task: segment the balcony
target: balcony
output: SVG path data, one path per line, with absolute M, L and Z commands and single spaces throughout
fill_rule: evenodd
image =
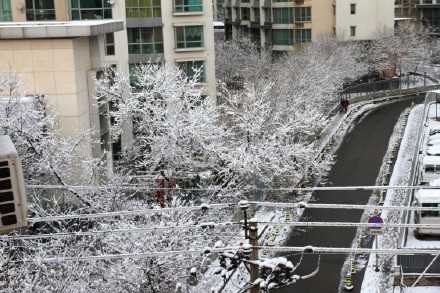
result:
M 255 8 L 259 8 L 260 4 L 260 0 L 251 0 L 251 7 Z

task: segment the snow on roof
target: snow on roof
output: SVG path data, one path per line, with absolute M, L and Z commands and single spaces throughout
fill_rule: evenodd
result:
M 421 189 L 423 190 L 418 190 L 415 195 L 416 199 L 421 203 L 440 203 L 440 190 L 438 189 Z
M 440 155 L 440 145 L 437 144 L 433 144 L 435 145 L 428 147 L 426 153 L 429 155 L 437 156 Z
M 47 21 L 25 22 L 0 22 L 0 39 L 16 39 L 51 38 L 65 38 L 78 37 L 93 36 L 124 30 L 124 23 L 122 20 L 104 19 L 102 20 L 92 20 L 70 21 Z
M 423 157 L 423 165 L 440 165 L 440 156 L 433 156 L 427 155 Z

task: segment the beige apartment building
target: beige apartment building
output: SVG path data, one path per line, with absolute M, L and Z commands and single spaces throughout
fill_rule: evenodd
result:
M 214 102 L 216 98 L 214 60 L 214 44 L 212 0 L 17 0 L 0 0 L 0 73 L 15 72 L 22 79 L 25 95 L 44 95 L 50 107 L 56 114 L 62 136 L 80 136 L 92 129 L 97 144 L 84 146 L 85 151 L 98 158 L 103 158 L 106 153 L 108 160 L 130 142 L 131 134 L 127 132 L 117 143 L 110 144 L 108 105 L 98 105 L 95 96 L 95 80 L 100 77 L 106 67 L 110 66 L 128 74 L 131 67 L 147 62 L 162 63 L 170 63 L 180 66 L 190 77 L 195 67 L 202 67 L 204 73 L 201 78 L 200 85 L 206 93 Z
M 275 51 L 290 51 L 307 43 L 315 40 L 322 35 L 336 35 L 342 39 L 355 40 L 364 40 L 373 36 L 373 31 L 380 29 L 386 30 L 393 29 L 394 13 L 394 0 L 268 0 L 225 0 L 225 33 L 227 39 L 236 39 L 243 35 L 247 36 L 256 43 Z

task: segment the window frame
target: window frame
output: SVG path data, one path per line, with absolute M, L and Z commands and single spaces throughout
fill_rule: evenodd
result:
M 12 21 L 12 7 L 11 0 L 0 0 L 0 21 L 5 22 Z
M 176 26 L 174 27 L 175 45 L 175 49 L 178 50 L 195 49 L 199 49 L 204 48 L 204 25 L 200 24 L 201 25 L 190 25 Z M 187 30 L 190 28 L 202 28 L 200 29 L 201 35 L 201 39 L 196 41 L 187 41 L 188 37 Z M 183 35 L 184 39 L 183 40 L 179 40 L 178 35 L 179 37 L 179 33 L 178 30 L 181 30 L 179 29 L 183 29 Z M 196 44 L 199 43 L 199 46 L 189 46 L 187 45 L 192 43 Z M 178 45 L 180 44 L 184 44 L 184 46 L 182 47 Z
M 351 3 L 350 6 L 350 14 L 352 15 L 356 15 L 356 10 L 357 6 L 356 8 L 356 3 Z
M 149 18 L 160 17 L 162 16 L 161 9 L 161 1 L 159 0 L 151 0 L 149 6 L 141 6 L 141 0 L 131 0 L 133 1 L 137 1 L 137 6 L 131 6 L 131 4 L 128 4 L 128 0 L 125 0 L 126 16 L 128 18 L 138 18 L 136 17 L 145 18 Z M 149 11 L 149 13 L 143 14 L 142 11 L 146 12 Z M 137 11 L 137 13 L 132 14 L 132 13 Z
M 25 0 L 25 8 L 26 20 L 29 21 L 56 20 L 56 13 L 54 0 L 52 0 L 52 7 L 54 8 L 36 8 L 36 0 Z M 32 8 L 29 8 L 28 3 L 28 1 L 32 2 Z M 32 16 L 31 18 L 28 16 Z
M 356 26 L 350 26 L 350 37 L 356 37 Z
M 186 0 L 173 0 L 173 12 L 176 13 L 199 13 L 203 12 L 203 0 L 197 0 L 195 1 L 200 1 L 200 4 L 195 5 L 189 4 L 185 4 L 185 1 L 188 1 Z M 199 7 L 199 9 L 193 10 L 188 10 L 189 7 Z M 182 1 L 183 4 L 176 4 L 177 1 Z M 181 7 L 181 9 L 176 9 L 179 7 Z
M 115 38 L 114 33 L 106 33 L 104 36 L 104 42 L 105 56 L 115 56 L 116 54 Z M 113 40 L 111 43 L 108 39 L 108 36 L 110 36 L 111 35 Z M 113 53 L 109 53 L 109 49 L 110 49 L 113 48 Z
M 135 28 L 127 28 L 127 33 L 128 51 L 129 55 L 142 55 L 159 54 L 163 54 L 164 50 L 163 49 L 163 32 L 162 27 L 139 27 Z M 138 35 L 139 42 L 130 42 L 129 37 L 129 30 L 131 31 L 136 30 Z M 152 36 L 152 42 L 143 40 L 143 30 L 151 30 Z M 153 49 L 153 52 L 143 52 L 145 45 L 151 45 Z M 137 45 L 139 49 L 139 53 L 131 52 L 130 47 Z
M 196 65 L 193 63 L 201 62 L 202 71 L 200 77 L 201 78 L 195 82 L 200 83 L 198 84 L 206 83 L 207 78 L 206 75 L 207 71 L 206 70 L 206 60 L 202 59 L 197 59 L 193 60 L 189 60 L 183 61 L 176 60 L 176 65 L 179 69 L 183 71 L 188 79 L 192 79 L 194 75 L 194 69 Z M 188 67 L 185 67 L 191 62 L 192 64 L 190 70 L 193 72 L 189 75 L 187 71 Z M 182 68 L 181 65 L 182 65 L 184 64 L 185 68 Z
M 69 8 L 71 21 L 72 20 L 84 20 L 105 19 L 112 19 L 113 17 L 113 9 L 110 3 L 108 1 L 110 0 L 100 0 L 101 2 L 101 7 L 95 8 L 82 8 L 81 5 L 81 0 L 70 0 L 69 2 L 70 6 Z M 101 11 L 102 15 L 102 18 L 83 18 L 83 13 L 81 12 L 85 12 L 87 11 Z M 108 16 L 107 12 L 110 12 L 110 17 L 105 17 Z M 77 13 L 78 18 L 77 18 L 73 16 Z M 77 3 L 77 5 L 72 5 L 73 2 Z M 73 6 L 78 6 L 76 7 Z

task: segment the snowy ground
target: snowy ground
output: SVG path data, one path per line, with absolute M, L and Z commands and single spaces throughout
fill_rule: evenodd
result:
M 409 183 L 411 166 L 416 146 L 416 141 L 418 132 L 423 114 L 423 105 L 418 105 L 410 113 L 404 135 L 401 144 L 389 185 L 406 185 Z M 392 279 L 389 273 L 375 272 L 374 266 L 376 257 L 372 254 L 369 259 L 361 289 L 361 293 L 379 293 L 392 292 Z M 405 199 L 406 193 L 395 190 L 388 190 L 385 199 L 384 206 L 398 205 L 402 205 Z M 379 236 L 379 247 L 386 247 L 392 245 L 397 246 L 398 242 L 398 238 L 392 237 L 396 235 L 388 235 L 383 239 L 384 236 Z M 381 214 L 385 222 L 395 222 L 399 217 L 393 214 L 390 210 L 386 210 Z M 386 292 L 384 286 L 388 290 Z

